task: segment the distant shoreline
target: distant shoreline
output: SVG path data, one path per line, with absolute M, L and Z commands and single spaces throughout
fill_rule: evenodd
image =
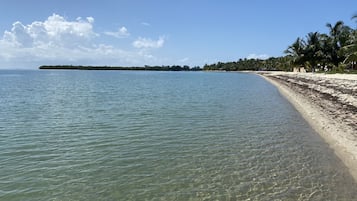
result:
M 357 75 L 339 74 L 325 75 L 327 74 L 273 72 L 262 72 L 257 74 L 261 75 L 268 81 L 277 87 L 280 92 L 301 114 L 304 118 L 311 126 L 330 146 L 334 150 L 336 154 L 348 168 L 352 176 L 357 181 L 357 128 L 357 99 L 354 93 L 357 86 Z
M 176 65 L 170 66 L 154 66 L 134 67 L 128 67 L 108 66 L 96 66 L 66 65 L 44 65 L 39 67 L 40 70 L 119 70 L 144 71 L 202 71 L 202 69 L 198 67 L 195 67 L 191 68 L 188 66 L 180 66 Z

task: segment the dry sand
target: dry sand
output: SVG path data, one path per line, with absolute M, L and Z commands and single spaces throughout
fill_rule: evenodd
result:
M 297 73 L 277 72 L 260 72 L 261 75 L 278 88 L 282 95 L 284 95 L 295 107 L 309 123 L 322 137 L 331 147 L 348 168 L 352 176 L 357 182 L 357 75 L 337 74 L 328 75 L 328 74 Z

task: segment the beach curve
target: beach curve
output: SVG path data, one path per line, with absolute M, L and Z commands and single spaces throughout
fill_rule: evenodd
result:
M 330 146 L 346 166 L 353 177 L 357 182 L 357 92 L 357 75 L 335 74 L 298 73 L 282 72 L 259 72 L 259 74 L 276 87 L 279 91 L 297 110 L 311 126 Z

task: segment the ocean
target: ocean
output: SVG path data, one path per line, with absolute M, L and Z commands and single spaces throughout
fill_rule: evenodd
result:
M 275 87 L 257 75 L 245 73 L 122 71 L 0 70 L 0 200 L 12 201 L 19 200 L 290 200 L 357 200 L 357 185 L 342 162 L 285 98 L 281 96 Z

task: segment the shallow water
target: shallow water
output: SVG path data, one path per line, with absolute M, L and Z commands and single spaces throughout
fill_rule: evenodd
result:
M 263 79 L 253 74 L 188 72 L 84 71 L 0 71 L 0 200 L 247 200 L 357 200 L 357 186 L 345 167 L 332 151 L 309 126 L 288 102 L 279 94 L 277 90 Z

